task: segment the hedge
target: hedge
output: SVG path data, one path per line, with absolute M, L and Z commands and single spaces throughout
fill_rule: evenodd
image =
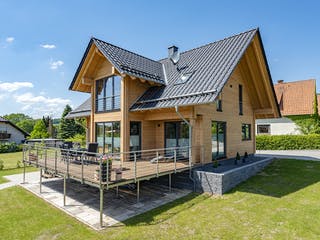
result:
M 311 135 L 260 135 L 256 136 L 256 149 L 259 150 L 291 150 L 314 149 L 320 149 L 320 135 L 318 134 L 315 134 Z
M 6 153 L 15 152 L 22 151 L 22 145 L 17 145 L 17 144 L 13 142 L 14 143 L 0 143 L 0 153 Z

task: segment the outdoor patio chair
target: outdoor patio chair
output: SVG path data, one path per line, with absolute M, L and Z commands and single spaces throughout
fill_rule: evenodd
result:
M 96 154 L 98 151 L 98 143 L 94 142 L 92 143 L 88 143 L 88 146 L 86 156 L 92 160 L 92 158 L 96 157 L 98 155 Z

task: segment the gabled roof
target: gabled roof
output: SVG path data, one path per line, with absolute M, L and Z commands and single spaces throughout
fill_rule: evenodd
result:
M 31 135 L 19 127 L 14 124 L 10 121 L 0 116 L 0 124 L 1 122 L 3 123 L 11 125 L 13 127 L 22 133 L 23 133 L 25 137 L 28 136 L 29 136 Z
M 90 116 L 91 112 L 91 97 L 86 100 L 86 101 L 76 108 L 67 114 L 65 118 L 69 119 L 76 118 L 86 117 Z
M 274 85 L 275 90 L 281 113 L 283 116 L 294 115 L 299 115 L 314 114 L 314 103 L 316 91 L 316 79 L 310 79 L 308 80 L 304 80 L 292 82 L 281 82 Z
M 189 105 L 209 103 L 214 101 L 231 75 L 248 46 L 251 42 L 256 33 L 260 34 L 258 29 L 255 29 L 215 42 L 181 53 L 177 68 L 170 59 L 164 59 L 159 61 L 164 65 L 167 78 L 167 86 L 152 87 L 145 92 L 131 108 L 131 111 L 143 110 L 147 109 L 172 107 L 176 105 Z M 181 77 L 181 74 L 192 73 L 191 77 L 184 84 L 177 84 Z
M 91 38 L 84 55 L 79 66 L 75 75 L 69 87 L 69 90 L 72 90 L 74 84 L 83 65 L 89 51 L 89 50 L 93 44 L 97 47 L 107 60 L 122 74 L 128 74 L 128 75 L 140 78 L 163 85 L 165 82 L 165 77 L 163 71 L 163 67 L 161 63 L 157 61 L 153 60 L 132 52 L 111 44 L 103 41 L 96 38 Z

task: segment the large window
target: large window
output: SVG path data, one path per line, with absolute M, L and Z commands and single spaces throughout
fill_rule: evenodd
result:
M 98 144 L 99 148 L 99 152 L 101 153 L 120 152 L 120 122 L 104 122 L 102 123 L 96 123 L 96 140 Z
M 257 125 L 257 134 L 269 134 L 271 133 L 270 128 L 270 124 L 265 124 L 267 125 Z
M 239 85 L 239 115 L 243 115 L 243 89 L 242 85 Z
M 242 140 L 251 140 L 251 124 L 242 124 Z
M 96 112 L 104 112 L 118 110 L 120 109 L 120 103 L 121 81 L 121 77 L 117 76 L 112 76 L 105 79 L 97 80 L 96 83 Z

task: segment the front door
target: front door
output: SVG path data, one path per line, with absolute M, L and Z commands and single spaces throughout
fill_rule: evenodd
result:
M 189 145 L 189 126 L 184 122 L 181 121 L 177 122 L 166 122 L 165 125 L 165 148 L 171 148 L 186 147 L 178 151 L 178 154 L 182 155 L 186 155 L 188 154 L 188 150 L 187 148 Z M 167 153 L 165 154 L 173 154 L 173 150 L 169 150 L 165 152 Z
M 140 151 L 141 149 L 141 122 L 133 121 L 131 121 L 130 124 L 130 152 L 135 151 Z
M 227 157 L 226 156 L 226 122 L 213 121 L 212 124 L 211 128 L 212 142 L 212 160 L 223 158 Z

